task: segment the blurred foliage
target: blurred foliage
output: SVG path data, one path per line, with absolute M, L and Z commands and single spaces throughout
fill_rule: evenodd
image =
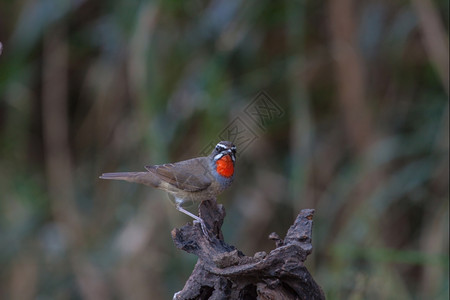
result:
M 142 166 L 191 158 L 215 140 L 239 116 L 258 136 L 238 157 L 236 183 L 219 198 L 228 211 L 224 226 L 226 240 L 249 254 L 275 247 L 266 237 L 273 231 L 284 234 L 301 208 L 315 208 L 314 253 L 306 263 L 329 299 L 449 299 L 448 120 L 448 1 L 253 1 L 96 1 L 70 0 L 0 1 L 0 40 L 4 46 L 0 61 L 0 299 L 166 299 L 182 288 L 197 259 L 174 249 L 169 230 L 190 220 L 173 209 L 163 192 L 126 183 L 98 181 L 101 172 L 142 170 Z M 255 96 L 263 89 L 284 112 L 280 118 L 270 115 L 269 122 L 261 129 L 244 112 Z

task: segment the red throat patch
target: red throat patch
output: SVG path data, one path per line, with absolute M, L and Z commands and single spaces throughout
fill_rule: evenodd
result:
M 228 155 L 224 155 L 223 157 L 216 161 L 217 171 L 220 175 L 226 177 L 230 177 L 233 175 L 234 171 L 234 167 L 233 162 L 230 156 Z

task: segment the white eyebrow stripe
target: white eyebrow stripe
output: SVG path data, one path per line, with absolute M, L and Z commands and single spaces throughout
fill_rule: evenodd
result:
M 228 147 L 220 143 L 219 143 L 216 145 L 224 149 L 228 149 Z

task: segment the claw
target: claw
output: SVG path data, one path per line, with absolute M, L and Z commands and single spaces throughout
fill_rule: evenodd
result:
M 209 238 L 210 237 L 209 235 L 209 231 L 207 229 L 206 225 L 203 220 L 199 223 L 201 224 L 202 231 L 205 236 Z
M 201 226 L 202 231 L 205 236 L 209 239 L 210 237 L 210 232 L 209 232 L 207 227 L 203 220 L 200 218 L 198 219 L 196 219 L 192 222 L 195 224 L 199 223 Z

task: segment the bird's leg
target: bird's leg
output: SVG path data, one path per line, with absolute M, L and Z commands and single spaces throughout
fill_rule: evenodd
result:
M 203 232 L 206 237 L 209 237 L 208 232 L 206 225 L 203 220 L 199 217 L 193 214 L 181 207 L 180 203 L 177 203 L 176 208 L 179 211 L 191 217 L 196 221 L 200 223 L 201 227 Z

